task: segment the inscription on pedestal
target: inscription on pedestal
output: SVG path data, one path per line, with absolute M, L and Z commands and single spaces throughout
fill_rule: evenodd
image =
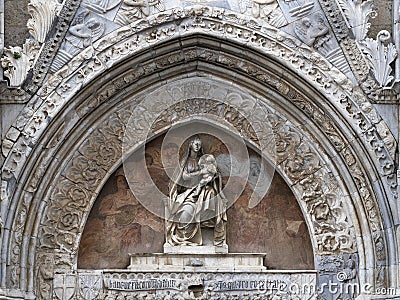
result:
M 222 281 L 218 281 L 215 285 L 214 292 L 218 292 L 241 291 L 254 291 L 252 290 L 261 291 L 282 291 L 286 290 L 288 286 L 286 282 L 281 280 L 269 280 L 265 279 L 263 280 L 242 280 Z
M 205 272 L 165 272 L 161 271 L 147 272 L 138 272 L 122 270 L 108 271 L 91 271 L 85 270 L 84 272 L 70 273 L 63 274 L 62 271 L 58 271 L 54 279 L 54 291 L 53 299 L 62 300 L 67 295 L 75 295 L 75 300 L 83 300 L 106 299 L 110 300 L 129 299 L 150 299 L 155 300 L 188 299 L 215 300 L 224 299 L 228 300 L 241 299 L 278 299 L 273 297 L 284 297 L 279 299 L 290 299 L 307 300 L 316 299 L 316 271 L 301 271 L 281 272 L 277 271 L 249 272 L 229 272 L 213 271 Z M 66 278 L 70 284 L 67 290 L 61 289 L 65 284 Z
M 140 291 L 161 290 L 168 289 L 178 289 L 178 279 L 159 279 L 137 280 L 113 279 L 107 279 L 104 283 L 105 288 L 110 290 L 127 291 L 132 291 L 130 292 Z

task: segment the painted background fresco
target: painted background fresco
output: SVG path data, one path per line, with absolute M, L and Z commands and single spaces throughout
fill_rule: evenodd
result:
M 250 161 L 250 174 L 247 181 L 238 175 L 230 177 L 232 181 L 231 189 L 225 192 L 227 198 L 239 198 L 228 210 L 227 241 L 230 252 L 254 252 L 267 254 L 265 263 L 269 269 L 314 269 L 312 248 L 306 224 L 296 200 L 290 189 L 279 174 L 275 172 L 268 194 L 261 199 L 250 200 L 253 193 L 254 181 L 259 178 L 261 160 L 259 155 L 249 149 Z M 78 267 L 84 269 L 126 268 L 129 263 L 128 253 L 159 253 L 163 251 L 164 235 L 164 225 L 163 220 L 146 210 L 135 198 L 129 189 L 121 166 L 108 180 L 102 190 L 91 211 L 81 240 L 78 259 Z M 169 179 L 161 164 L 161 144 L 164 137 L 160 136 L 146 146 L 146 161 L 149 172 L 153 180 L 162 192 L 167 194 L 168 190 Z M 201 135 L 204 153 L 214 154 L 222 171 L 232 167 L 226 162 L 228 151 L 221 141 L 216 138 L 206 135 Z M 163 154 L 172 156 L 178 151 L 177 147 L 168 147 Z M 232 165 L 238 165 L 249 162 L 238 158 Z M 228 177 L 223 177 L 226 183 Z

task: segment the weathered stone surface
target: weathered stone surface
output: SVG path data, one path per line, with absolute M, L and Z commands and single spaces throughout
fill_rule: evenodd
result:
M 29 18 L 28 9 L 28 4 L 30 0 L 4 0 L 5 18 L 5 47 L 13 46 L 22 45 L 29 36 L 28 28 L 26 26 L 27 22 Z
M 255 195 L 250 183 L 238 176 L 231 178 L 234 182 L 230 184 L 231 190 L 223 191 L 232 203 L 232 199 L 237 199 L 228 210 L 227 241 L 229 248 L 229 252 L 262 253 L 267 253 L 265 263 L 268 268 L 277 269 L 313 269 L 313 259 L 312 248 L 306 224 L 296 200 L 289 188 L 279 175 L 275 174 L 271 189 L 267 196 L 256 206 L 251 208 L 250 197 Z M 124 173 L 120 168 L 109 179 L 95 203 L 87 222 L 81 241 L 78 258 L 78 268 L 126 268 L 128 261 L 128 253 L 161 253 L 165 242 L 163 221 L 145 210 L 145 209 L 126 188 L 121 190 L 126 183 L 124 178 L 116 175 Z M 162 167 L 161 156 L 161 146 L 163 135 L 150 143 L 147 147 L 148 170 L 156 186 L 167 195 L 170 178 Z M 217 158 L 222 158 L 228 153 L 225 146 L 208 136 L 205 140 L 206 145 L 214 145 L 210 150 Z M 120 212 L 115 215 L 109 215 L 112 209 Z M 251 157 L 257 155 L 251 151 Z
M 64 288 L 81 289 L 73 297 L 86 299 L 98 297 L 103 286 L 92 272 L 85 277 L 75 277 L 80 236 L 87 224 L 92 239 L 97 236 L 94 229 L 103 228 L 104 223 L 117 221 L 117 215 L 101 216 L 98 202 L 114 202 L 113 197 L 135 202 L 126 189 L 112 190 L 102 189 L 110 195 L 98 195 L 105 181 L 120 163 L 123 125 L 130 110 L 141 120 L 130 128 L 134 142 L 141 142 L 149 130 L 153 134 L 178 120 L 193 117 L 188 111 L 194 108 L 207 113 L 201 120 L 217 124 L 221 122 L 234 128 L 254 147 L 271 154 L 271 145 L 276 142 L 277 168 L 286 182 L 274 182 L 271 194 L 251 210 L 245 200 L 236 202 L 228 213 L 236 223 L 229 235 L 232 246 L 242 249 L 246 243 L 253 249 L 270 250 L 270 257 L 296 249 L 302 249 L 274 266 L 276 259 L 270 262 L 271 267 L 286 268 L 301 262 L 300 268 L 314 260 L 302 252 L 306 232 L 310 235 L 321 283 L 340 282 L 373 284 L 373 288 L 396 286 L 398 241 L 395 230 L 399 222 L 398 205 L 397 149 L 398 133 L 396 90 L 391 88 L 399 76 L 393 78 L 395 53 L 392 39 L 398 40 L 398 30 L 389 38 L 393 21 L 398 28 L 397 16 L 392 7 L 397 1 L 375 1 L 378 17 L 372 18 L 373 1 L 349 0 L 294 1 L 289 0 L 269 1 L 154 1 L 149 8 L 127 1 L 66 0 L 52 31 L 45 39 L 52 19 L 39 18 L 45 26 L 29 23 L 33 36 L 42 46 L 39 55 L 17 57 L 31 53 L 26 49 L 13 48 L 7 51 L 6 67 L 12 85 L 19 86 L 28 75 L 24 87 L 8 90 L 1 86 L 2 122 L 2 144 L 1 223 L 6 229 L 1 231 L 3 261 L 0 276 L 0 298 L 31 299 L 69 298 Z M 139 97 L 126 106 L 137 90 L 161 85 L 173 87 L 175 78 L 192 77 L 199 81 L 204 77 L 257 91 L 257 102 L 219 92 L 210 97 L 210 84 L 192 85 L 190 90 L 169 91 L 144 103 Z M 6 46 L 22 46 L 27 37 L 19 21 L 26 23 L 27 1 L 6 1 Z M 133 234 L 132 243 L 145 227 L 143 219 L 136 219 L 137 229 L 110 228 L 114 236 Z M 223 108 L 222 113 L 210 110 L 205 101 L 191 101 L 168 108 L 177 99 L 187 101 L 189 96 L 197 96 L 212 102 L 215 108 Z M 296 197 L 304 215 L 294 212 L 293 205 L 281 197 L 281 192 Z M 116 295 L 112 289 L 101 295 L 110 299 L 129 298 L 128 294 Z M 355 4 L 361 15 L 339 6 L 340 2 Z M 7 103 L 28 103 L 16 119 L 17 107 Z M 85 222 L 94 202 L 92 214 L 98 213 L 96 222 Z M 378 100 L 383 105 L 390 102 L 392 107 L 374 109 L 373 103 Z M 251 239 L 261 229 L 269 234 L 262 239 Z M 251 228 L 238 238 L 235 234 L 241 226 Z M 324 294 L 326 299 L 356 296 Z M 153 116 L 163 112 L 154 126 L 150 126 Z M 163 192 L 167 193 L 167 183 L 160 180 Z M 103 249 L 94 249 L 94 253 L 111 254 Z M 277 138 L 274 142 L 267 133 L 273 131 Z M 110 248 L 120 252 L 121 246 L 112 244 Z M 265 119 L 270 120 L 274 126 L 265 126 Z M 364 40 L 369 21 L 372 26 Z M 224 105 L 218 103 L 221 99 L 232 104 Z M 252 299 L 261 295 L 242 295 Z M 182 119 L 174 114 L 182 111 Z M 157 174 L 159 168 L 150 167 Z

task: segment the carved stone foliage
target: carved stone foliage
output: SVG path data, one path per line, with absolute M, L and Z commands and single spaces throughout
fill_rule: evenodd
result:
M 3 58 L 1 60 L 2 66 L 4 69 L 4 74 L 9 80 L 9 85 L 12 87 L 17 87 L 21 85 L 25 79 L 29 70 L 32 66 L 39 50 L 39 47 L 37 43 L 31 40 L 27 40 L 22 47 L 17 46 L 15 47 L 10 47 L 5 49 Z
M 34 39 L 40 43 L 44 43 L 46 36 L 50 29 L 53 23 L 54 19 L 60 8 L 60 4 L 55 0 L 48 0 L 44 1 L 36 0 L 31 0 L 28 6 L 28 10 L 31 16 L 27 24 L 30 33 L 34 38 Z
M 273 130 L 278 146 L 277 150 L 278 167 L 292 183 L 297 195 L 302 199 L 301 204 L 311 217 L 312 230 L 318 246 L 317 252 L 321 254 L 340 252 L 355 252 L 355 246 L 354 235 L 351 231 L 341 200 L 342 193 L 338 191 L 337 183 L 327 170 L 316 151 L 301 135 L 296 128 L 280 117 L 271 113 L 267 107 L 260 102 L 257 111 L 262 113 L 258 116 L 254 114 L 255 103 L 249 106 L 250 110 L 244 110 L 244 114 L 252 117 L 249 121 L 257 124 L 256 119 L 263 120 L 270 119 L 274 125 Z M 94 197 L 94 193 L 101 179 L 105 177 L 107 172 L 121 157 L 121 140 L 125 126 L 119 115 L 125 115 L 122 110 L 107 120 L 87 138 L 70 162 L 59 179 L 48 206 L 39 235 L 39 252 L 55 249 L 60 253 L 64 253 L 73 258 L 76 254 L 79 236 L 83 230 L 83 224 Z M 212 105 L 213 101 L 198 100 L 179 102 L 179 108 L 172 106 L 170 112 L 158 104 L 168 99 L 162 92 L 159 103 L 156 98 L 151 97 L 154 107 L 167 123 L 155 123 L 154 130 L 193 115 L 204 114 L 216 114 L 225 113 L 225 120 L 250 140 L 255 134 L 251 127 L 244 126 L 246 119 L 241 120 L 239 115 L 233 110 L 223 104 Z M 135 114 L 136 109 L 140 110 L 141 104 L 132 109 L 129 106 L 126 110 L 136 116 L 134 124 L 143 124 L 143 129 L 148 128 L 152 117 L 152 110 L 147 110 L 151 115 Z M 198 88 L 193 88 L 186 91 L 173 88 L 174 94 L 179 99 L 193 91 L 202 91 L 197 83 Z M 170 119 L 170 115 L 175 111 L 182 112 L 177 118 Z M 258 130 L 258 135 L 262 137 L 269 131 L 264 130 L 263 134 Z M 203 89 L 205 94 L 209 89 L 213 90 L 212 85 Z M 67 267 L 72 265 L 68 260 L 62 263 Z M 264 143 L 265 147 L 271 143 Z M 143 137 L 147 135 L 138 134 Z
M 371 0 L 366 1 L 358 0 L 338 0 L 340 7 L 343 11 L 346 18 L 349 24 L 349 27 L 353 34 L 356 41 L 363 41 L 367 37 L 367 33 L 370 27 L 369 18 L 376 16 L 376 11 L 374 10 L 373 1 Z
M 178 35 L 189 35 L 200 30 L 218 38 L 239 39 L 249 46 L 272 56 L 290 66 L 293 70 L 316 86 L 338 110 L 342 111 L 349 124 L 358 132 L 366 132 L 369 128 L 373 128 L 380 120 L 371 120 L 375 109 L 368 107 L 369 101 L 363 97 L 355 101 L 353 94 L 354 90 L 351 83 L 325 60 L 307 47 L 298 46 L 297 40 L 272 28 L 264 27 L 264 33 L 260 32 L 261 24 L 244 21 L 234 14 L 226 15 L 222 9 L 214 10 L 206 9 L 200 11 L 194 8 L 184 10 L 179 9 L 166 12 L 162 19 L 155 19 L 152 25 L 146 22 L 141 23 L 140 27 L 118 30 L 105 39 L 100 40 L 94 44 L 94 48 L 83 52 L 56 74 L 50 77 L 47 86 L 32 101 L 18 118 L 16 127 L 22 134 L 14 140 L 7 138 L 3 144 L 4 152 L 8 155 L 3 168 L 4 179 L 9 180 L 6 184 L 9 195 L 13 196 L 12 180 L 18 177 L 31 148 L 35 146 L 41 134 L 51 119 L 75 93 L 104 71 L 135 53 Z M 88 114 L 97 106 L 129 86 L 134 86 L 139 79 L 162 71 L 173 65 L 178 65 L 183 62 L 200 61 L 223 66 L 228 69 L 243 74 L 270 87 L 297 105 L 304 112 L 317 120 L 324 120 L 324 116 L 311 100 L 307 102 L 288 82 L 258 66 L 221 52 L 194 46 L 193 48 L 159 57 L 150 62 L 137 65 L 117 79 L 97 91 L 95 96 L 87 103 L 81 105 L 77 112 L 82 117 Z M 327 122 L 320 121 L 324 134 L 331 140 L 333 145 L 343 146 L 340 131 L 336 130 L 331 121 Z M 391 159 L 384 142 L 377 152 L 371 153 L 377 166 L 386 168 L 387 164 L 386 158 Z M 56 249 L 62 249 L 69 238 L 54 238 L 49 227 L 45 229 L 51 233 L 47 234 L 52 245 L 56 244 Z M 381 218 L 371 190 L 370 213 Z M 362 135 L 363 144 L 369 145 L 368 135 Z M 166 22 L 183 19 L 179 26 Z M 158 31 L 154 29 L 155 24 L 163 24 Z M 136 34 L 142 30 L 144 38 Z M 362 164 L 357 162 L 357 166 L 363 170 Z M 90 167 L 85 174 L 90 177 Z M 377 245 L 382 245 L 382 240 L 378 239 Z M 383 139 L 376 135 L 377 142 Z M 368 179 L 363 179 L 368 187 Z M 306 164 L 314 165 L 311 160 Z M 253 30 L 244 30 L 245 26 Z M 296 169 L 288 165 L 288 169 Z M 242 24 L 239 29 L 237 24 Z
M 164 12 L 168 6 L 168 8 L 179 5 L 170 1 L 161 1 L 104 0 L 100 1 L 94 0 L 86 0 L 81 2 L 76 0 L 64 1 L 61 10 L 59 5 L 55 8 L 57 0 L 52 0 L 44 1 L 32 0 L 32 12 L 37 16 L 47 16 L 46 18 L 38 17 L 33 18 L 28 25 L 29 28 L 36 27 L 40 22 L 46 24 L 39 28 L 47 28 L 54 18 L 54 10 L 59 10 L 60 18 L 55 26 L 57 31 L 47 44 L 44 46 L 33 72 L 34 80 L 30 81 L 27 90 L 32 91 L 38 88 L 38 84 L 44 77 L 55 55 L 55 51 L 58 50 L 62 39 L 66 33 L 66 29 L 70 19 L 77 11 L 77 4 L 81 4 L 80 8 L 86 8 L 99 15 L 104 15 L 104 18 L 115 22 L 116 27 L 121 26 L 128 25 L 133 22 L 140 21 L 136 25 L 140 26 L 142 20 L 160 12 Z M 261 19 L 278 28 L 282 27 L 295 20 L 306 17 L 319 10 L 319 4 L 315 1 L 303 1 L 287 0 L 278 2 L 277 0 L 258 1 L 248 0 L 244 1 L 233 1 L 230 5 L 227 0 L 225 5 L 215 1 L 204 1 L 200 4 L 207 4 L 217 6 L 230 7 L 255 18 Z M 336 35 L 340 40 L 345 33 L 338 33 L 336 29 L 342 26 L 343 20 L 338 17 L 340 14 L 337 3 L 332 0 L 322 1 L 322 7 L 327 9 L 326 16 L 333 27 Z M 329 60 L 336 66 L 344 72 L 348 72 L 348 67 L 340 48 L 335 47 L 335 52 L 325 57 Z M 51 71 L 55 72 L 68 62 L 74 55 L 62 49 L 57 55 L 55 63 L 53 62 Z M 198 1 L 181 1 L 181 5 L 201 3 Z M 347 47 L 343 47 L 346 57 L 351 56 L 351 52 L 347 51 Z M 363 65 L 362 61 L 356 60 L 357 68 Z M 44 31 L 40 35 L 39 42 L 43 41 Z M 290 17 L 285 16 L 282 10 L 287 11 Z M 51 12 L 45 14 L 38 11 L 46 11 Z M 44 4 L 35 5 L 40 2 Z M 340 63 L 335 61 L 340 59 Z
M 364 47 L 363 49 L 367 56 L 368 61 L 373 73 L 375 78 L 381 87 L 387 86 L 391 83 L 394 78 L 392 75 L 392 69 L 390 65 L 395 59 L 397 55 L 397 51 L 394 45 L 390 43 L 385 47 L 384 42 L 390 39 L 390 34 L 387 30 L 383 30 L 378 33 L 376 40 L 369 38 L 365 39 L 363 43 Z
M 147 38 L 139 40 L 139 36 L 135 37 L 128 43 L 125 42 L 115 48 L 115 50 L 108 50 L 105 56 L 96 56 L 97 61 L 89 65 L 80 71 L 76 80 L 74 78 L 65 84 L 71 86 L 87 81 L 89 79 L 87 75 L 91 74 L 94 72 L 98 73 L 103 70 L 104 66 L 109 66 L 122 59 L 134 51 L 140 49 L 139 45 L 152 44 L 155 40 L 159 41 L 172 36 L 176 34 L 176 29 L 173 25 L 172 27 L 159 32 L 155 31 L 151 32 Z M 305 61 L 303 60 L 311 57 L 311 53 L 304 49 L 295 46 L 295 41 L 288 36 L 277 35 L 275 30 L 268 34 L 276 38 L 286 40 L 285 45 L 292 45 L 293 51 L 297 51 L 297 54 L 291 53 L 292 49 L 288 54 L 287 46 L 285 46 L 286 50 L 274 50 L 270 52 L 275 55 L 281 51 L 294 66 L 298 65 L 299 71 L 304 72 L 308 76 L 312 76 L 316 80 L 323 75 L 309 72 L 310 69 L 301 67 L 303 65 L 296 63 Z M 251 41 L 259 47 L 264 48 L 267 46 L 267 40 L 261 37 L 256 39 L 248 32 L 244 33 L 241 28 L 241 33 L 230 33 L 229 35 L 235 36 L 246 41 Z M 116 42 L 126 37 L 127 31 L 117 31 L 114 37 L 106 41 L 100 41 L 96 47 L 100 51 L 108 45 L 110 40 Z M 331 70 L 334 80 L 346 87 L 346 78 L 338 80 L 338 73 Z M 327 64 L 324 60 L 316 60 L 317 65 L 328 72 L 329 68 Z M 172 15 L 179 18 L 186 14 L 184 11 L 175 10 Z M 90 53 L 93 50 L 81 54 L 77 60 L 76 63 L 80 60 L 84 60 Z M 207 10 L 200 12 L 206 16 L 212 16 L 214 14 Z M 217 33 L 213 24 L 212 27 L 208 27 L 207 32 Z M 184 31 L 188 31 L 192 27 L 182 24 Z M 239 18 L 235 19 L 232 14 L 226 17 L 237 22 Z M 73 69 L 66 68 L 68 75 Z M 192 10 L 185 12 L 189 15 L 192 14 Z M 218 10 L 218 15 L 224 11 Z M 147 26 L 145 21 L 142 26 Z M 324 90 L 328 87 L 323 85 Z M 321 84 L 320 80 L 315 82 Z M 332 89 L 331 84 L 328 88 Z M 136 27 L 134 31 L 139 30 Z
M 230 124 L 241 134 L 248 140 L 253 142 L 259 146 L 259 143 L 257 135 L 249 120 L 239 111 L 233 107 L 227 105 L 220 102 L 212 101 L 204 99 L 195 99 L 179 103 L 178 104 L 168 107 L 168 109 L 158 117 L 152 128 L 155 131 L 168 127 L 180 119 L 184 119 L 194 115 L 197 113 L 201 113 L 208 116 L 213 115 L 221 122 L 223 120 Z M 175 112 L 179 112 L 179 116 L 176 116 Z
M 28 10 L 31 15 L 31 19 L 28 20 L 27 26 L 32 37 L 32 39 L 27 40 L 22 47 L 12 47 L 5 49 L 3 58 L 2 59 L 2 67 L 5 68 L 4 74 L 9 80 L 9 85 L 12 87 L 20 87 L 25 80 L 28 74 L 28 72 L 33 66 L 40 49 L 40 45 L 45 42 L 46 36 L 50 29 L 60 8 L 60 4 L 55 0 L 40 1 L 38 0 L 31 0 L 28 6 Z
M 364 72 L 355 72 L 362 87 L 367 94 L 374 99 L 377 100 L 382 88 L 388 86 L 393 80 L 391 64 L 397 56 L 396 46 L 390 42 L 386 47 L 383 43 L 390 39 L 390 33 L 384 29 L 378 33 L 376 40 L 366 37 L 371 24 L 369 22 L 370 17 L 376 17 L 377 13 L 375 10 L 373 1 L 351 0 L 347 1 L 341 0 L 337 0 L 348 22 L 348 26 L 352 32 L 354 40 L 361 46 L 368 62 L 368 64 L 378 85 L 374 84 L 373 79 L 368 77 Z M 356 59 L 352 59 L 350 64 L 361 66 Z M 353 46 L 355 53 L 360 52 Z M 350 53 L 348 50 L 346 56 L 351 57 Z M 344 46 L 351 44 L 348 40 Z
M 350 237 L 354 235 L 349 227 L 345 216 L 342 211 L 343 204 L 341 198 L 343 195 L 339 190 L 337 183 L 332 174 L 328 173 L 326 169 L 321 163 L 313 149 L 303 143 L 300 134 L 293 129 L 284 125 L 279 125 L 274 129 L 276 130 L 275 139 L 277 146 L 276 152 L 278 166 L 282 166 L 284 172 L 294 184 L 294 187 L 298 192 L 304 202 L 303 205 L 311 217 L 319 253 L 324 254 L 338 251 L 354 253 L 355 240 Z

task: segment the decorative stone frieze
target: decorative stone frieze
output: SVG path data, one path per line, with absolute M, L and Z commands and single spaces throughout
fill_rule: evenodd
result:
M 338 40 L 339 44 L 329 50 L 318 51 L 352 79 L 351 70 L 356 73 L 365 68 L 366 62 L 359 59 L 349 60 L 350 65 L 355 65 L 350 69 L 345 57 L 350 58 L 354 56 L 354 50 L 361 51 L 356 49 L 351 49 L 345 44 L 340 43 L 348 34 L 346 23 L 354 30 L 356 36 L 364 36 L 368 29 L 367 20 L 373 13 L 371 1 L 352 0 L 347 2 L 343 1 L 338 4 L 332 0 L 299 2 L 295 1 L 274 1 L 230 1 L 228 5 L 234 14 L 240 13 L 268 23 L 278 28 L 282 28 L 294 21 L 298 21 L 302 18 L 307 19 L 312 19 L 320 4 L 333 30 L 332 41 Z M 49 27 L 54 15 L 59 11 L 60 17 L 54 25 L 57 31 L 43 46 L 33 70 L 33 77 L 24 89 L 31 94 L 38 89 L 39 84 L 47 73 L 51 62 L 60 46 L 62 39 L 68 31 L 69 22 L 79 7 L 83 9 L 87 9 L 99 16 L 103 15 L 109 21 L 115 22 L 113 30 L 130 22 L 142 21 L 160 12 L 164 12 L 169 8 L 183 6 L 190 4 L 194 5 L 198 2 L 189 1 L 176 3 L 169 1 L 153 1 L 148 6 L 140 2 L 133 2 L 118 0 L 101 2 L 88 0 L 82 1 L 72 0 L 64 1 L 62 10 L 56 0 L 52 0 L 36 5 L 36 0 L 32 0 L 31 11 L 36 17 L 29 22 L 28 26 L 33 34 L 37 37 L 39 29 L 31 29 L 34 27 L 39 28 L 38 23 L 47 24 L 40 27 L 42 32 L 37 39 L 42 44 L 45 28 Z M 68 62 L 75 55 L 61 48 L 51 67 L 51 72 L 55 72 Z M 359 82 L 372 99 L 376 99 L 377 95 L 370 92 L 368 84 L 363 83 L 365 76 L 356 77 Z M 49 14 L 39 13 L 39 11 L 49 11 Z M 341 8 L 348 21 L 341 15 Z M 222 4 L 209 3 L 212 5 L 217 6 Z M 238 19 L 244 19 L 243 15 Z M 46 16 L 45 18 L 38 16 Z
M 175 273 L 152 272 L 140 273 L 134 272 L 80 271 L 73 273 L 56 271 L 54 275 L 54 289 L 53 298 L 48 299 L 60 300 L 72 297 L 83 300 L 106 299 L 160 299 L 164 300 L 179 299 L 229 300 L 238 299 L 248 300 L 253 299 L 272 299 L 281 295 L 285 295 L 294 299 L 316 299 L 314 292 L 316 288 L 316 274 L 312 272 L 295 272 L 291 274 L 283 272 L 261 273 L 197 272 L 196 274 L 175 272 Z M 307 289 L 295 288 L 307 286 Z
M 50 65 L 66 34 L 68 28 L 82 0 L 65 0 L 63 4 L 57 15 L 59 17 L 55 19 L 56 23 L 52 25 L 55 28 L 52 36 L 43 44 L 40 52 L 38 55 L 34 68 L 32 70 L 32 78 L 26 85 L 24 89 L 31 94 L 34 94 L 42 85 L 44 79 L 50 67 Z
M 351 155 L 346 156 L 345 151 L 352 148 L 352 139 L 344 135 L 345 131 L 361 133 L 361 142 L 368 147 L 376 167 L 389 177 L 394 174 L 393 155 L 394 139 L 382 126 L 381 120 L 368 100 L 362 96 L 354 96 L 356 90 L 347 78 L 320 56 L 294 38 L 262 23 L 242 19 L 240 15 L 218 9 L 188 9 L 167 11 L 147 21 L 143 21 L 117 30 L 80 53 L 66 66 L 49 78 L 48 83 L 31 102 L 20 116 L 15 126 L 22 133 L 17 137 L 10 133 L 2 150 L 7 156 L 3 171 L 8 198 L 15 199 L 13 182 L 21 176 L 20 172 L 25 166 L 26 159 L 58 112 L 63 110 L 76 93 L 92 83 L 94 78 L 101 80 L 100 75 L 144 50 L 155 49 L 163 42 L 174 42 L 174 38 L 179 36 L 183 41 L 188 41 L 190 36 L 199 33 L 205 33 L 220 40 L 238 40 L 268 57 L 273 57 L 315 86 L 327 99 L 326 103 L 316 103 L 319 98 L 316 93 L 311 97 L 302 94 L 287 81 L 284 74 L 265 71 L 263 60 L 251 62 L 243 54 L 233 55 L 222 50 L 202 47 L 185 48 L 176 52 L 168 51 L 169 55 L 160 55 L 149 61 L 135 64 L 118 78 L 103 82 L 102 87 L 97 89 L 94 96 L 81 103 L 74 113 L 84 118 L 107 102 L 134 89 L 138 81 L 156 74 L 164 74 L 170 68 L 193 62 L 238 74 L 245 74 L 246 78 L 269 88 L 269 93 L 282 96 L 282 103 L 277 101 L 277 109 L 287 105 L 300 111 L 312 121 L 300 128 L 312 137 L 316 133 L 309 128 L 318 128 L 318 141 L 308 139 L 288 121 L 278 118 L 274 131 L 291 150 L 287 156 L 283 150 L 279 154 L 279 169 L 295 187 L 304 208 L 309 214 L 309 220 L 315 234 L 316 248 L 321 255 L 336 253 L 354 253 L 359 247 L 350 237 L 355 236 L 350 217 L 340 213 L 347 202 L 356 201 L 362 202 L 368 217 L 369 226 L 374 233 L 375 252 L 380 257 L 372 268 L 379 266 L 377 281 L 384 285 L 387 278 L 384 267 L 387 259 L 386 237 L 382 232 L 381 214 L 369 179 L 365 172 L 367 162 L 350 151 Z M 80 152 L 64 163 L 69 167 L 58 180 L 56 191 L 51 194 L 51 198 L 42 197 L 52 205 L 47 208 L 40 227 L 38 246 L 40 253 L 57 253 L 60 257 L 56 259 L 67 269 L 73 269 L 73 263 L 82 227 L 96 188 L 118 162 L 122 132 L 129 112 L 121 110 L 113 114 L 108 126 L 95 130 L 94 139 L 88 139 Z M 19 236 L 31 232 L 28 224 L 11 233 L 11 246 L 15 251 L 9 251 L 12 264 L 8 269 L 9 274 L 13 274 L 13 284 L 17 287 L 29 268 L 21 251 L 24 245 Z M 338 181 L 335 167 L 327 166 L 323 158 L 330 147 L 335 150 L 329 155 L 338 159 L 345 157 L 346 165 L 339 167 L 351 171 L 346 184 Z M 15 222 L 23 224 L 33 195 L 26 193 L 26 205 L 20 205 L 16 213 L 21 215 L 21 221 Z M 60 133 L 49 144 L 52 148 L 65 138 L 68 129 L 60 128 Z M 31 182 L 33 191 L 38 188 L 46 171 L 37 170 L 36 182 Z M 333 115 L 342 112 L 347 125 L 341 129 Z M 342 186 L 351 185 L 353 180 L 359 191 L 352 195 Z M 331 224 L 341 224 L 344 230 L 334 231 Z M 397 187 L 391 182 L 387 184 L 391 191 Z M 51 276 L 45 275 L 44 282 L 51 282 Z M 267 111 L 262 102 L 257 103 Z M 323 178 L 323 183 L 314 178 Z M 277 66 L 270 64 L 271 70 Z M 59 160 L 60 156 L 53 154 Z
M 297 195 L 302 199 L 301 204 L 311 217 L 310 224 L 313 228 L 318 253 L 355 252 L 355 239 L 351 227 L 347 223 L 346 213 L 342 210 L 341 198 L 342 192 L 338 191 L 338 185 L 335 178 L 326 170 L 325 164 L 311 145 L 303 144 L 306 142 L 298 130 L 285 120 L 273 115 L 265 105 L 261 103 L 257 104 L 266 115 L 260 116 L 259 120 L 276 119 L 273 129 L 278 144 L 287 146 L 277 151 L 278 167 L 293 185 Z M 87 207 L 92 207 L 89 201 L 94 201 L 95 197 L 90 195 L 99 183 L 96 179 L 105 177 L 109 169 L 120 159 L 120 155 L 113 155 L 120 151 L 121 143 L 121 137 L 124 127 L 119 117 L 114 114 L 112 118 L 104 123 L 86 139 L 75 156 L 68 165 L 64 173 L 67 180 L 63 179 L 51 197 L 51 203 L 44 218 L 45 222 L 39 237 L 39 251 L 47 251 L 54 248 L 59 252 L 74 255 L 77 250 L 78 235 L 83 231 L 83 227 L 79 226 L 85 218 L 82 213 L 88 214 Z M 136 132 L 135 136 L 145 138 L 154 113 L 159 114 L 164 123 L 154 123 L 154 129 L 156 133 L 164 126 L 170 126 L 174 123 L 192 116 L 215 114 L 219 117 L 221 112 L 229 112 L 234 114 L 231 109 L 214 109 L 225 104 L 212 105 L 210 101 L 198 100 L 179 102 L 180 109 L 171 106 L 171 112 L 180 111 L 184 113 L 178 117 L 170 118 L 168 111 L 164 109 L 166 98 L 164 93 L 160 93 L 158 97 L 151 97 L 151 104 L 155 112 L 149 109 L 149 105 L 138 105 L 125 109 L 135 115 Z M 201 83 L 195 83 L 194 87 L 187 89 L 192 93 L 180 92 L 176 87 L 171 89 L 175 95 L 190 95 L 195 96 L 194 92 L 204 97 L 209 90 L 215 90 L 211 84 L 205 90 L 200 87 Z M 237 118 L 232 118 L 223 118 L 239 131 L 251 139 L 254 135 L 251 130 L 248 135 L 242 130 L 248 128 Z M 100 155 L 102 145 L 108 145 L 106 151 L 112 155 Z M 338 233 L 335 228 L 337 224 L 341 224 Z M 147 107 L 145 115 L 141 107 Z M 119 109 L 120 116 L 126 114 Z M 135 114 L 135 109 L 143 113 Z M 258 136 L 266 133 L 258 131 Z M 177 101 L 183 97 L 177 97 Z
M 277 0 L 273 0 L 261 1 L 252 0 L 250 1 L 238 1 L 240 13 L 248 13 L 253 17 L 257 19 L 261 19 L 270 24 L 278 28 L 285 26 L 288 23 L 281 9 Z
M 9 80 L 10 87 L 21 87 L 31 69 L 35 64 L 37 55 L 39 54 L 40 49 L 40 45 L 44 43 L 47 35 L 60 8 L 60 4 L 55 0 L 40 1 L 36 0 L 31 0 L 28 6 L 28 10 L 31 16 L 27 24 L 29 31 L 33 38 L 27 40 L 22 47 L 17 46 L 5 49 L 3 58 L 1 59 L 4 70 L 4 74 Z

